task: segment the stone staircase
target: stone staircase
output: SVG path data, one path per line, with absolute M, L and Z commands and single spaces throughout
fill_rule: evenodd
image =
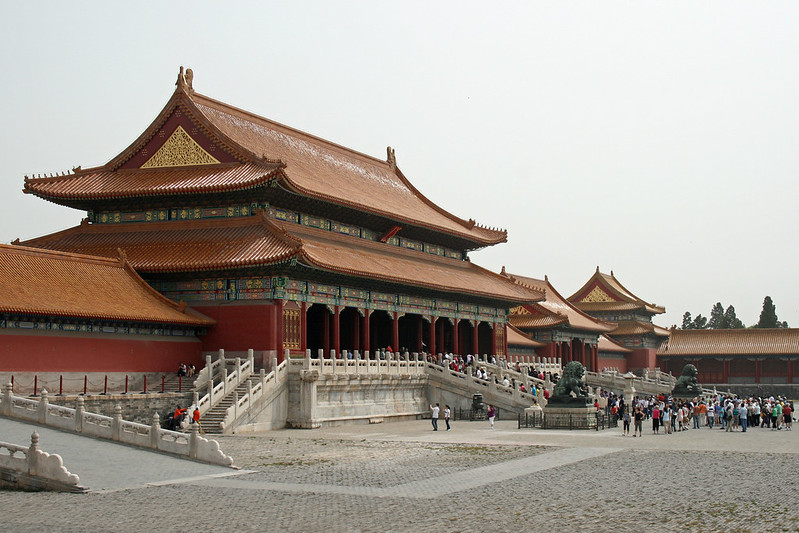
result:
M 236 398 L 240 398 L 246 395 L 248 390 L 248 383 L 250 383 L 250 387 L 254 386 L 260 379 L 260 375 L 252 375 L 232 391 L 231 391 L 207 412 L 201 417 L 201 423 L 203 430 L 206 434 L 223 434 L 223 429 L 221 425 L 226 415 L 227 409 L 232 405 Z

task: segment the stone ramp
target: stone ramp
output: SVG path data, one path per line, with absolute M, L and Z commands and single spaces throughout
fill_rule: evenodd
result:
M 221 476 L 235 475 L 242 472 L 226 467 L 206 464 L 159 453 L 61 431 L 20 421 L 0 417 L 0 440 L 21 443 L 30 442 L 31 435 L 35 430 L 40 436 L 40 447 L 49 453 L 60 455 L 71 472 L 79 476 L 81 486 L 86 487 L 91 491 L 113 491 L 152 485 L 160 485 Z

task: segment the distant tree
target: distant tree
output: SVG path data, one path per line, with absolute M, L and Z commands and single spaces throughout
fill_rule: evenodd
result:
M 776 312 L 776 308 L 770 296 L 766 296 L 763 303 L 763 307 L 757 325 L 754 327 L 761 328 L 787 328 L 788 326 L 787 321 L 779 322 Z
M 681 329 L 685 330 L 689 329 L 693 329 L 692 326 L 692 317 L 690 312 L 686 311 L 683 316 L 682 324 Z
M 708 325 L 708 319 L 700 314 L 694 318 L 691 329 L 707 329 Z
M 741 320 L 737 318 L 736 313 L 734 308 L 731 304 L 726 310 L 724 314 L 723 321 L 723 329 L 741 329 L 746 327 Z
M 721 303 L 717 302 L 713 307 L 710 314 L 710 318 L 707 323 L 707 329 L 724 329 L 724 316 L 725 312 L 723 307 Z

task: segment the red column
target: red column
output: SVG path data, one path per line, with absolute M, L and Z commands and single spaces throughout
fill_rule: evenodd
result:
M 362 318 L 363 322 L 361 330 L 362 336 L 362 348 L 364 352 L 370 351 L 370 309 L 364 309 L 364 315 Z
M 399 345 L 398 322 L 399 318 L 397 312 L 393 312 L 392 333 L 392 349 L 396 352 L 398 352 L 400 348 Z
M 503 351 L 505 356 L 507 356 L 508 352 L 508 338 L 507 325 L 503 325 Z
M 334 306 L 333 319 L 332 329 L 333 337 L 332 348 L 335 352 L 337 358 L 340 353 L 340 309 L 338 305 Z
M 436 334 L 437 324 L 437 318 L 431 314 L 430 320 L 429 329 L 430 336 L 428 350 L 430 353 L 435 355 L 437 352 L 437 338 Z
M 594 358 L 595 363 L 594 370 L 595 372 L 599 372 L 599 363 L 598 348 L 598 344 L 593 346 Z
M 275 348 L 277 355 L 278 362 L 283 362 L 283 300 L 275 300 L 275 322 L 276 326 L 275 339 Z
M 472 334 L 472 353 L 476 355 L 479 351 L 479 337 L 478 339 L 479 322 L 475 320 L 473 329 Z
M 358 313 L 358 318 L 353 321 L 352 329 L 353 328 L 352 334 L 353 344 L 354 342 L 353 350 L 357 350 L 360 351 L 360 329 L 361 317 Z
M 453 331 L 453 354 L 460 354 L 459 339 L 459 325 L 460 319 L 455 318 L 453 321 L 454 322 Z
M 323 315 L 323 325 L 322 323 L 323 330 L 323 358 L 329 357 L 328 356 L 330 348 L 330 313 L 326 311 Z
M 307 349 L 307 302 L 301 302 L 300 325 L 300 341 L 301 349 L 304 354 Z
M 756 358 L 755 361 L 755 383 L 760 383 L 761 375 L 761 360 Z
M 491 350 L 493 354 L 497 354 L 497 329 L 498 325 L 496 324 L 492 324 L 491 331 Z
M 439 317 L 436 321 L 437 335 L 437 342 L 433 351 L 433 354 L 436 354 L 444 352 L 444 337 L 443 333 L 444 325 L 444 321 L 446 318 Z

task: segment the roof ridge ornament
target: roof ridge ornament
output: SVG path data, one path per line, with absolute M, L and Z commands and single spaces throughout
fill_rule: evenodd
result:
M 193 92 L 193 71 L 189 68 L 185 69 L 184 73 L 184 67 L 180 66 L 178 77 L 176 83 L 176 85 L 178 88 L 187 92 Z
M 387 162 L 392 170 L 396 169 L 397 164 L 396 162 L 396 158 L 395 151 L 391 146 L 387 146 Z

